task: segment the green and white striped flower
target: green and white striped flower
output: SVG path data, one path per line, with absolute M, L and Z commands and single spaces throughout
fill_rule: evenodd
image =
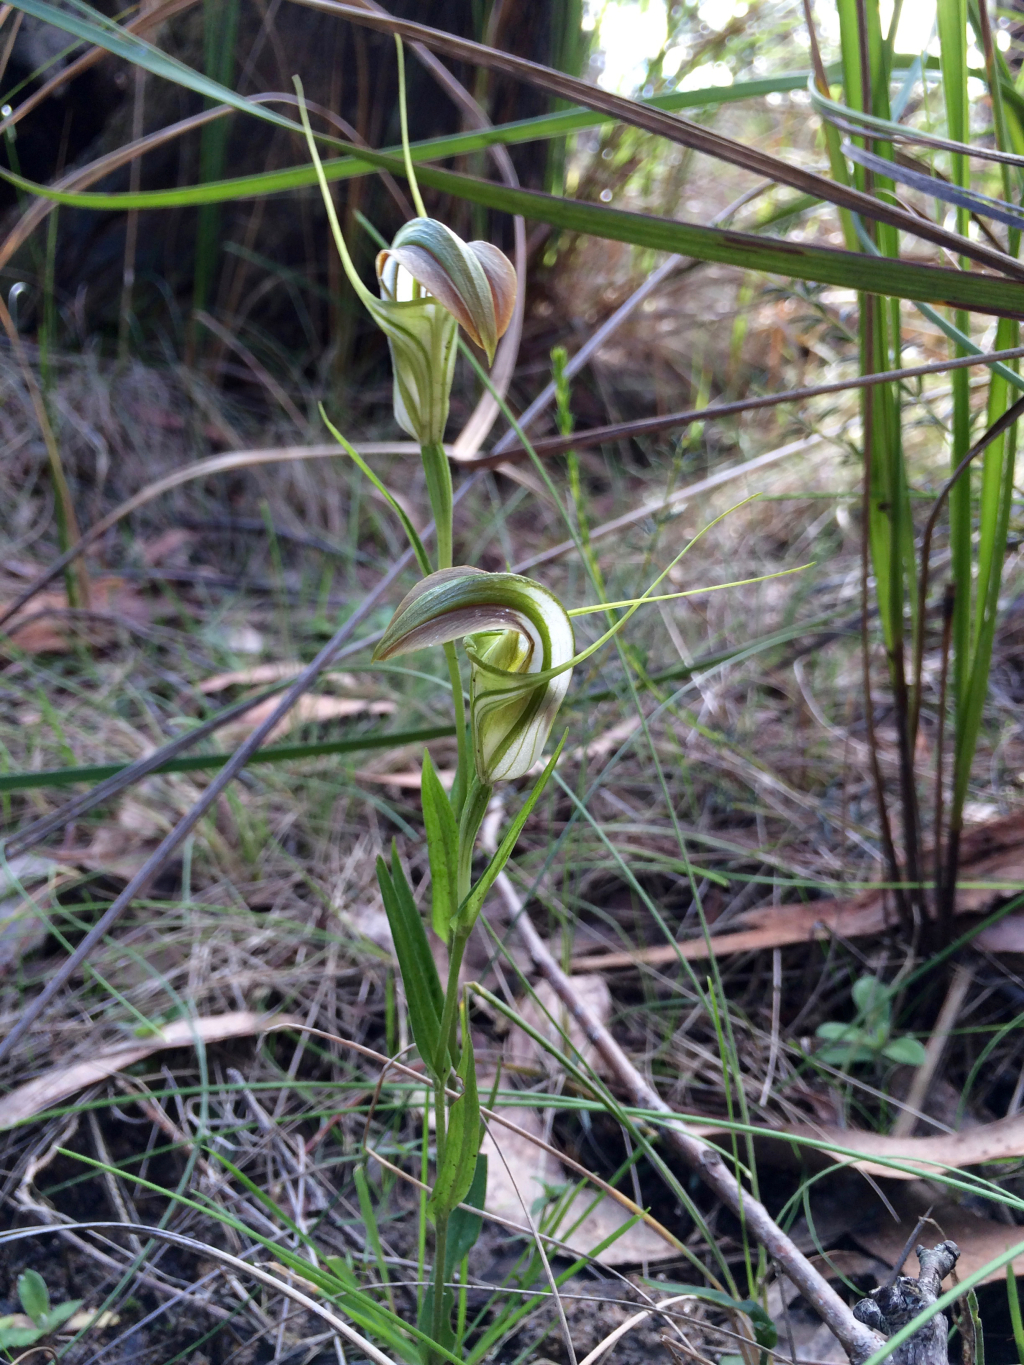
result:
M 442 223 L 428 218 L 414 218 L 400 229 L 389 248 L 378 253 L 376 268 L 381 297 L 376 300 L 365 290 L 365 305 L 387 337 L 393 364 L 395 417 L 401 428 L 425 446 L 442 442 L 455 363 L 457 329 L 460 324 L 493 362 L 496 345 L 510 323 L 515 300 L 516 282 L 515 269 L 499 249 L 483 241 L 466 243 Z
M 378 253 L 376 265 L 380 296 L 376 298 L 359 277 L 344 239 L 310 125 L 301 86 L 296 77 L 300 114 L 335 242 L 347 276 L 355 292 L 388 339 L 394 374 L 394 411 L 397 424 L 424 447 L 439 447 L 443 439 L 455 366 L 457 333 L 460 323 L 492 363 L 497 343 L 510 324 L 518 285 L 514 267 L 497 247 L 483 241 L 466 242 L 438 221 L 420 215 L 401 227 L 390 247 Z
M 467 566 L 459 566 L 430 574 L 412 589 L 397 609 L 373 656 L 376 662 L 464 637 L 471 665 L 470 722 L 478 779 L 487 785 L 525 775 L 541 755 L 571 678 L 575 645 L 571 622 L 560 602 L 549 590 L 529 578 L 509 573 L 489 573 Z

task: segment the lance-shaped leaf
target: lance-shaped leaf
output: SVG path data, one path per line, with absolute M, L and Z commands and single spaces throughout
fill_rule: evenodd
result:
M 462 1093 L 452 1104 L 449 1111 L 447 1132 L 443 1156 L 440 1162 L 428 1206 L 433 1218 L 444 1218 L 465 1199 L 473 1183 L 481 1137 L 480 1110 L 473 1050 L 464 1004 L 462 1010 L 462 1029 L 463 1041 L 458 1073 L 463 1086 Z
M 390 872 L 382 857 L 377 858 L 377 875 L 405 990 L 410 1022 L 416 1044 L 422 1058 L 430 1062 L 437 1055 L 443 1006 L 443 993 L 424 928 L 403 870 L 394 843 Z
M 414 587 L 398 607 L 374 654 L 374 660 L 384 660 L 430 646 L 470 636 L 468 650 L 471 663 L 470 717 L 477 774 L 486 785 L 524 775 L 540 755 L 571 678 L 574 643 L 572 625 L 562 605 L 551 592 L 531 579 L 508 573 L 488 573 L 465 565 L 431 574 Z
M 425 751 L 422 768 L 421 797 L 431 873 L 432 907 L 432 923 L 434 931 L 443 942 L 447 943 L 452 916 L 457 908 L 458 894 L 458 826 L 451 804 L 434 767 L 429 752 Z

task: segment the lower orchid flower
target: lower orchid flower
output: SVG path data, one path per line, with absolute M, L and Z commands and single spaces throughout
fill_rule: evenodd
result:
M 571 620 L 557 598 L 546 588 L 531 579 L 511 573 L 488 573 L 466 565 L 432 573 L 415 586 L 400 604 L 374 653 L 374 661 L 382 661 L 426 647 L 465 639 L 471 670 L 470 695 L 470 724 L 477 777 L 484 786 L 524 776 L 540 757 L 571 679 L 575 645 Z

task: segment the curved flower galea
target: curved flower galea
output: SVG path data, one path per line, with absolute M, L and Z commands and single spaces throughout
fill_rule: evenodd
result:
M 570 682 L 575 645 L 571 621 L 558 599 L 547 589 L 531 579 L 511 573 L 489 573 L 466 565 L 435 572 L 418 583 L 401 602 L 374 653 L 375 662 L 465 637 L 471 666 L 470 723 L 478 781 L 486 786 L 525 775 L 540 756 Z
M 377 255 L 376 268 L 381 300 L 368 299 L 367 308 L 387 337 L 393 361 L 395 418 L 401 428 L 424 445 L 440 443 L 444 436 L 455 360 L 457 325 L 461 325 L 492 362 L 497 344 L 511 321 L 516 293 L 515 269 L 499 249 L 484 241 L 465 242 L 438 220 L 420 217 L 405 223 L 389 247 Z
M 375 297 L 358 276 L 342 233 L 312 132 L 299 80 L 295 78 L 301 118 L 337 249 L 352 287 L 387 338 L 392 359 L 394 415 L 400 427 L 420 444 L 437 531 L 438 567 L 451 566 L 451 474 L 442 444 L 447 421 L 460 324 L 493 363 L 496 346 L 512 320 L 517 288 L 515 268 L 499 249 L 484 241 L 465 242 L 447 226 L 424 215 L 406 144 L 407 174 L 421 215 L 407 222 L 375 260 L 380 297 Z

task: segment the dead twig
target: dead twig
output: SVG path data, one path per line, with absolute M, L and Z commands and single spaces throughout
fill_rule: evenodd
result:
M 856 1304 L 852 1311 L 858 1320 L 890 1337 L 937 1300 L 941 1292 L 941 1281 L 953 1270 L 960 1255 L 956 1242 L 946 1240 L 930 1250 L 918 1245 L 916 1249 L 920 1270 L 918 1279 L 899 1275 L 893 1284 L 886 1284 Z M 934 1315 L 902 1345 L 895 1350 L 890 1358 L 894 1365 L 946 1365 L 948 1324 L 944 1314 Z

